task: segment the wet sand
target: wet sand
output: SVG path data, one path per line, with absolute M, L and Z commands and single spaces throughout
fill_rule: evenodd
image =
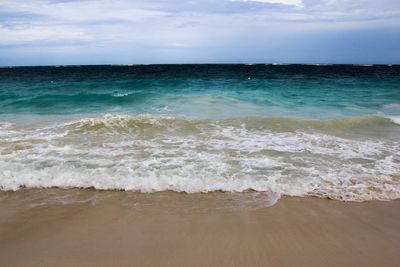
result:
M 263 195 L 254 193 L 240 194 L 217 193 L 189 195 L 169 192 L 150 194 L 119 192 L 102 192 L 91 190 L 52 190 L 24 190 L 17 192 L 0 192 L 0 266 L 213 266 L 400 266 L 400 201 L 383 202 L 350 203 L 314 198 L 281 198 L 275 206 L 268 207 Z

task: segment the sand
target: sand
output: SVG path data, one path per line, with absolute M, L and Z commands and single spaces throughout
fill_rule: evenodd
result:
M 348 203 L 324 199 L 284 197 L 271 207 L 263 200 L 264 196 L 256 193 L 238 194 L 220 193 L 188 195 L 170 192 L 147 194 L 120 192 L 101 192 L 93 190 L 51 190 L 24 190 L 17 192 L 0 192 L 0 266 L 209 266 L 400 266 L 400 201 L 380 202 Z

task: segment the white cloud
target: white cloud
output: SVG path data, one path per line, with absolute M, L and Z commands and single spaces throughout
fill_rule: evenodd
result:
M 230 0 L 233 2 L 257 2 L 264 3 L 277 4 L 290 5 L 294 6 L 303 7 L 303 1 L 301 0 Z
M 301 39 L 303 43 L 308 44 L 308 40 L 314 38 L 315 43 L 319 43 L 319 36 L 354 30 L 374 30 L 378 32 L 383 29 L 400 30 L 400 0 L 360 0 L 356 1 L 342 0 L 195 0 L 188 1 L 176 0 L 83 0 L 79 1 L 63 0 L 0 0 L 0 58 L 9 55 L 10 47 L 16 50 L 15 54 L 28 53 L 28 49 L 34 49 L 38 53 L 46 53 L 47 49 L 54 51 L 79 51 L 83 53 L 97 53 L 101 55 L 118 55 L 122 58 L 129 54 L 131 58 L 158 58 L 158 56 L 168 58 L 217 58 L 224 55 L 240 58 L 240 50 L 244 55 L 258 53 L 262 56 L 268 56 L 268 48 L 275 54 L 285 44 L 287 48 Z M 21 45 L 27 50 L 22 51 Z

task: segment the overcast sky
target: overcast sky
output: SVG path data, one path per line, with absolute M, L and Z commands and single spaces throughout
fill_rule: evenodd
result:
M 85 0 L 81 1 L 67 0 L 0 0 L 0 65 L 127 64 L 154 63 L 357 63 L 361 64 L 376 63 L 400 63 L 400 0 L 213 0 L 142 0 L 126 1 L 122 0 L 106 1 Z

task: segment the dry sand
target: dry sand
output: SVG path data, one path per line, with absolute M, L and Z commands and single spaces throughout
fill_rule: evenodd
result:
M 273 207 L 265 207 L 264 196 L 256 193 L 238 194 L 216 193 L 191 195 L 168 192 L 152 194 L 117 192 L 102 192 L 91 190 L 52 190 L 24 190 L 17 192 L 0 192 L 0 266 L 211 266 L 400 266 L 400 201 L 385 202 L 347 203 L 314 198 L 282 198 Z

